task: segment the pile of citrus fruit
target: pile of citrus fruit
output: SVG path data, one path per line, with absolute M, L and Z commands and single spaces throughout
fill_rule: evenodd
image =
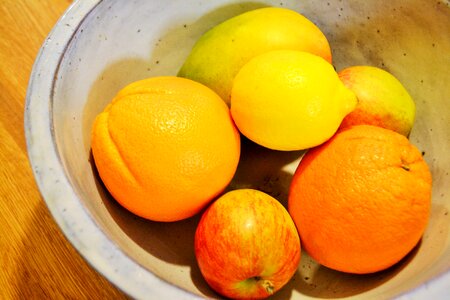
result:
M 218 293 L 231 298 L 265 298 L 282 288 L 297 270 L 302 247 L 320 264 L 339 271 L 362 274 L 380 271 L 398 262 L 418 243 L 427 225 L 431 202 L 431 174 L 420 152 L 407 140 L 416 116 L 414 102 L 402 84 L 391 74 L 374 66 L 352 66 L 338 72 L 333 68 L 330 46 L 325 36 L 316 25 L 297 12 L 280 8 L 261 8 L 232 18 L 211 29 L 199 39 L 176 76 L 154 77 L 133 83 L 121 90 L 95 121 L 92 134 L 92 151 L 99 174 L 106 187 L 119 203 L 135 214 L 153 221 L 176 221 L 188 218 L 204 210 L 195 235 L 195 252 L 199 267 L 206 281 Z M 253 189 L 235 190 L 221 195 L 235 174 L 240 158 L 240 134 L 256 143 L 272 150 L 285 151 L 309 149 L 300 162 L 291 182 L 287 209 L 269 195 Z

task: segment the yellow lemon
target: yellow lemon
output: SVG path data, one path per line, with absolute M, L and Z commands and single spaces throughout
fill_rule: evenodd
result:
M 356 95 L 342 84 L 332 65 L 321 57 L 303 51 L 287 50 L 278 50 L 265 53 L 254 58 L 242 67 L 235 78 L 231 94 L 231 112 L 234 120 L 241 133 L 251 140 L 265 147 L 276 150 L 301 150 L 316 146 L 328 140 L 337 130 L 344 117 L 354 109 L 357 103 Z

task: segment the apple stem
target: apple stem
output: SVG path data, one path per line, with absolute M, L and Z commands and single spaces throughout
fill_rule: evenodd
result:
M 262 287 L 266 290 L 269 295 L 272 295 L 274 292 L 274 287 L 273 283 L 269 280 L 262 280 L 261 283 Z

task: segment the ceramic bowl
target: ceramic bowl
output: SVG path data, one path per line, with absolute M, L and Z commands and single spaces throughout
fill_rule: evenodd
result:
M 90 132 L 94 118 L 121 88 L 133 81 L 158 75 L 175 75 L 198 37 L 214 25 L 240 13 L 269 5 L 289 8 L 300 12 L 318 25 L 328 38 L 332 48 L 335 67 L 339 70 L 350 65 L 373 65 L 388 70 L 401 81 L 416 101 L 417 117 L 410 139 L 422 152 L 431 169 L 434 181 L 431 218 L 420 244 L 402 261 L 388 270 L 369 275 L 351 275 L 333 271 L 317 264 L 303 252 L 298 272 L 273 299 L 346 298 L 450 298 L 450 174 L 450 101 L 450 10 L 448 1 L 431 0 L 349 1 L 333 0 L 324 1 L 302 0 L 257 1 L 145 0 L 80 0 L 73 3 L 46 39 L 34 66 L 27 94 L 25 124 L 29 156 L 38 186 L 54 218 L 71 243 L 95 269 L 130 296 L 136 298 L 173 299 L 213 298 L 218 297 L 205 283 L 196 264 L 193 248 L 193 236 L 199 216 L 173 223 L 151 222 L 132 215 L 114 201 L 98 179 L 90 154 Z M 288 185 L 302 152 L 281 152 L 269 151 L 250 143 L 243 143 L 242 158 L 237 173 L 229 188 L 252 187 L 276 196 L 281 202 L 286 201 Z

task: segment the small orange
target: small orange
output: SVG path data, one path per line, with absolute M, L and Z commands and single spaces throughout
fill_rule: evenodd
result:
M 240 138 L 227 106 L 220 97 L 207 87 L 188 79 L 167 76 L 151 78 L 133 83 L 121 90 L 95 121 L 92 134 L 92 151 L 99 174 L 106 187 L 117 201 L 127 209 L 139 216 L 156 221 L 175 221 L 189 217 L 197 213 L 222 191 L 230 182 L 236 170 L 240 154 Z
M 369 125 L 360 125 L 343 129 L 325 143 L 307 152 L 301 161 L 296 171 L 291 184 L 288 205 L 289 211 L 295 222 L 301 238 L 303 247 L 314 259 L 325 266 L 336 270 L 353 273 L 369 273 L 379 271 L 389 267 L 401 260 L 419 241 L 426 227 L 430 211 L 432 181 L 430 172 L 418 149 L 404 136 L 391 130 Z

